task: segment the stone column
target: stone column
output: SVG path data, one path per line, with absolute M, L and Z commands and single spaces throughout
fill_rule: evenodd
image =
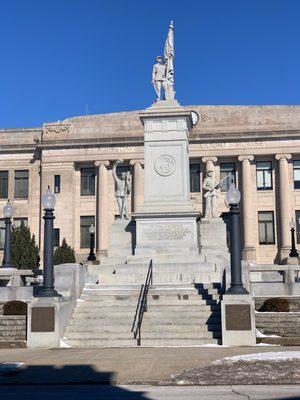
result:
M 251 166 L 251 162 L 255 159 L 253 155 L 243 155 L 238 157 L 238 159 L 242 164 L 242 197 L 241 195 L 242 206 L 243 235 L 244 242 L 243 245 L 243 259 L 249 261 L 256 262 L 256 249 L 255 249 L 253 233 L 256 228 L 254 225 L 253 204 L 252 191 Z
M 143 179 L 143 160 L 131 160 L 129 165 L 133 165 L 134 172 L 133 173 L 133 211 L 136 212 L 140 209 L 139 208 L 143 201 L 144 188 Z
M 98 170 L 97 173 L 98 178 L 97 185 L 97 202 L 96 209 L 97 245 L 97 252 L 99 255 L 107 253 L 108 245 L 108 173 L 107 168 L 109 165 L 109 161 L 96 161 L 95 164 Z
M 281 260 L 285 259 L 288 255 L 290 250 L 291 243 L 290 242 L 290 230 L 289 223 L 292 217 L 291 211 L 290 198 L 290 188 L 288 166 L 288 161 L 292 158 L 291 154 L 276 154 L 275 158 L 279 161 L 279 202 L 280 210 L 279 215 L 280 221 L 281 243 L 280 250 Z

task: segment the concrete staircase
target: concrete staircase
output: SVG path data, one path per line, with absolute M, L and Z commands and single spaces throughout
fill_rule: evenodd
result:
M 219 301 L 220 296 L 218 287 L 215 288 L 213 284 L 196 285 L 188 284 L 168 284 L 163 285 L 155 285 L 150 288 L 148 296 L 148 310 L 144 315 L 141 333 L 141 346 L 186 346 L 201 345 L 211 343 L 218 343 L 221 337 L 221 321 Z M 132 330 L 141 291 L 141 285 L 108 285 L 86 284 L 67 328 L 65 335 L 64 342 L 74 347 L 110 347 L 137 346 L 137 341 L 134 337 Z

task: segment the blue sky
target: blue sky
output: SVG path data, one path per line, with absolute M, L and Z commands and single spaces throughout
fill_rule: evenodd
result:
M 0 0 L 0 128 L 41 126 L 43 122 L 61 120 L 68 117 L 86 114 L 86 103 L 90 114 L 147 108 L 156 97 L 151 85 L 151 71 L 155 56 L 162 53 L 170 19 L 174 19 L 176 56 L 175 61 L 175 87 L 180 104 L 299 104 L 300 82 L 300 1 L 296 0 L 168 0 Z

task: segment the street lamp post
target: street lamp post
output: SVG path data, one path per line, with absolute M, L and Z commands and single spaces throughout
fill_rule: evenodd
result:
M 291 222 L 290 220 L 291 236 L 291 250 L 289 254 L 290 257 L 299 257 L 299 254 L 296 248 L 295 243 L 295 232 L 296 224 L 294 220 L 294 218 L 292 218 Z
M 89 227 L 90 239 L 90 250 L 89 255 L 87 259 L 89 261 L 95 261 L 96 259 L 95 252 L 94 254 L 95 238 L 95 232 L 96 230 L 94 225 L 93 224 Z
M 240 210 L 239 206 L 241 195 L 240 193 L 232 182 L 226 195 L 227 204 L 230 208 L 230 248 L 231 276 L 231 283 L 230 287 L 226 292 L 226 294 L 249 294 L 247 290 L 243 286 L 242 280 L 241 255 L 241 241 L 240 218 Z
M 15 267 L 15 266 L 11 264 L 11 219 L 13 215 L 14 210 L 12 205 L 11 204 L 9 199 L 3 209 L 3 215 L 5 219 L 5 238 L 4 251 L 3 264 L 3 268 L 11 268 Z
M 48 185 L 48 189 L 42 199 L 42 202 L 45 213 L 43 218 L 45 222 L 44 223 L 44 249 L 43 284 L 43 289 L 38 293 L 39 297 L 55 297 L 60 296 L 54 288 L 54 239 L 53 222 L 55 218 L 53 213 L 55 205 L 55 196 Z

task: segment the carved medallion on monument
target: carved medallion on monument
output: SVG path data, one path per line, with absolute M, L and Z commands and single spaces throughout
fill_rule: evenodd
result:
M 176 163 L 175 159 L 171 156 L 167 155 L 161 155 L 155 162 L 154 167 L 157 173 L 162 176 L 168 176 L 172 175 L 175 171 L 176 167 Z

